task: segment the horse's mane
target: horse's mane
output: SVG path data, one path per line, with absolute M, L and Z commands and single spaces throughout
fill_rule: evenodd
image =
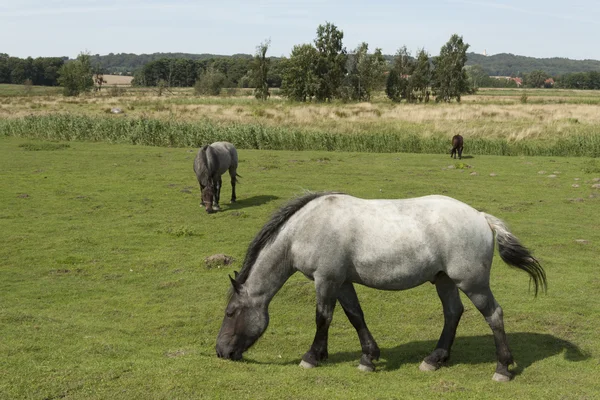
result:
M 271 218 L 263 227 L 251 242 L 249 246 L 240 272 L 235 279 L 237 283 L 242 284 L 246 281 L 257 258 L 261 250 L 270 243 L 272 242 L 281 228 L 289 219 L 293 215 L 308 203 L 316 198 L 335 193 L 333 192 L 320 192 L 316 193 L 309 193 L 292 200 L 273 214 Z
M 207 152 L 212 152 L 210 145 L 204 145 L 200 150 L 198 156 L 199 156 L 198 169 L 196 172 L 198 179 L 204 186 L 208 186 L 212 185 L 212 175 L 208 163 Z M 217 157 L 212 157 L 213 162 L 218 162 Z

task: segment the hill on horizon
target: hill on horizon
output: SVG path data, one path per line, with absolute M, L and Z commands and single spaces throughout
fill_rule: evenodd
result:
M 508 76 L 512 75 L 519 76 L 537 70 L 542 70 L 553 76 L 557 76 L 569 73 L 600 71 L 600 60 L 575 60 L 557 57 L 551 58 L 538 58 L 516 55 L 509 53 L 502 53 L 485 56 L 481 54 L 473 53 L 467 53 L 468 59 L 466 65 L 480 65 L 492 76 Z
M 551 58 L 538 58 L 516 55 L 509 53 L 503 53 L 485 56 L 477 53 L 467 53 L 467 65 L 480 65 L 490 76 L 522 76 L 535 70 L 542 70 L 553 76 L 558 76 L 569 73 L 600 71 L 600 60 L 575 60 L 557 57 Z M 92 55 L 92 62 L 101 64 L 109 74 L 123 74 L 130 75 L 148 63 L 163 58 L 203 60 L 214 58 L 243 58 L 248 59 L 254 57 L 249 54 L 220 55 L 204 53 L 200 54 L 184 53 L 155 53 L 149 54 L 117 53 L 110 53 L 106 55 Z M 384 55 L 385 59 L 389 61 L 393 60 L 394 55 Z M 276 60 L 280 57 L 272 57 Z

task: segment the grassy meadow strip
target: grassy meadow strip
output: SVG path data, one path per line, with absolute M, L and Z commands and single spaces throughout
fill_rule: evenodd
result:
M 389 153 L 395 152 L 441 154 L 448 152 L 448 140 L 444 135 L 422 135 L 423 126 L 407 123 L 408 131 L 376 131 L 341 133 L 332 133 L 324 130 L 308 129 L 253 123 L 235 123 L 217 122 L 206 119 L 197 121 L 185 121 L 144 118 L 125 118 L 113 116 L 99 117 L 69 114 L 51 115 L 42 115 L 0 120 L 0 135 L 36 139 L 68 141 L 91 141 L 169 147 L 198 147 L 204 144 L 220 140 L 230 141 L 242 149 L 289 150 L 314 150 Z M 468 153 L 482 155 L 573 156 L 600 157 L 600 132 L 574 130 L 572 134 L 561 137 L 544 137 L 536 139 L 519 140 L 479 137 L 470 138 L 467 143 Z
M 41 86 L 29 85 L 7 84 L 0 84 L 0 97 L 10 97 L 12 98 L 16 97 L 31 96 L 57 96 L 62 94 L 62 87 Z
M 598 362 L 600 355 L 600 283 L 597 260 L 600 249 L 600 188 L 600 161 L 591 158 L 474 156 L 454 162 L 447 155 L 304 151 L 240 150 L 238 202 L 229 205 L 230 185 L 222 186 L 222 211 L 208 216 L 199 206 L 199 188 L 191 166 L 197 149 L 69 141 L 52 141 L 0 136 L 0 361 L 0 399 L 392 399 L 547 399 L 592 399 L 598 396 Z M 357 334 L 339 306 L 330 329 L 329 360 L 309 371 L 297 366 L 315 335 L 315 284 L 299 274 L 293 275 L 270 304 L 270 326 L 241 362 L 224 361 L 215 356 L 215 340 L 224 314 L 230 274 L 239 269 L 250 241 L 276 209 L 304 191 L 334 190 L 365 198 L 402 198 L 443 193 L 505 220 L 510 228 L 541 262 L 548 274 L 549 292 L 534 298 L 526 275 L 495 258 L 490 282 L 496 299 L 503 307 L 507 337 L 517 363 L 515 380 L 502 385 L 491 381 L 496 362 L 492 330 L 469 300 L 462 295 L 465 308 L 448 365 L 431 374 L 418 371 L 421 360 L 434 349 L 443 325 L 442 308 L 434 287 L 428 284 L 402 292 L 379 291 L 355 285 L 368 324 L 382 351 L 375 374 L 357 371 L 361 352 Z M 234 257 L 233 265 L 208 264 L 206 258 L 219 253 Z M 63 120 L 79 129 L 74 118 Z

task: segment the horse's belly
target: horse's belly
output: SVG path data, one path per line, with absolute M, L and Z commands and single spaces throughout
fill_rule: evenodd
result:
M 404 255 L 395 260 L 377 259 L 366 262 L 356 261 L 348 271 L 348 279 L 353 282 L 374 288 L 388 290 L 403 290 L 412 288 L 420 285 L 426 282 L 433 282 L 437 273 L 442 269 L 441 263 L 427 257 L 421 257 L 411 258 Z

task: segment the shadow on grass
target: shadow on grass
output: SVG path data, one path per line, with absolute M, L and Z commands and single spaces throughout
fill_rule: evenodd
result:
M 590 359 L 589 355 L 583 353 L 575 344 L 548 334 L 530 333 L 520 332 L 507 334 L 508 341 L 518 366 L 511 370 L 515 375 L 519 375 L 528 367 L 538 361 L 563 353 L 566 360 L 576 362 Z M 491 334 L 478 336 L 462 337 L 458 335 L 452 348 L 452 354 L 447 365 L 495 363 L 496 359 L 493 337 Z M 419 365 L 424 358 L 435 348 L 437 341 L 429 340 L 427 341 L 414 341 L 390 348 L 381 348 L 381 360 L 376 363 L 377 368 L 389 371 L 398 370 L 403 364 L 410 364 Z M 351 352 L 330 353 L 327 363 L 358 362 L 361 356 L 360 350 Z M 299 364 L 301 359 L 298 359 L 285 364 Z M 361 348 L 357 341 L 357 349 Z
M 258 195 L 260 196 L 255 196 L 238 200 L 237 202 L 228 204 L 226 209 L 221 211 L 232 211 L 241 209 L 246 208 L 260 206 L 275 200 L 279 199 L 279 197 L 271 195 Z

